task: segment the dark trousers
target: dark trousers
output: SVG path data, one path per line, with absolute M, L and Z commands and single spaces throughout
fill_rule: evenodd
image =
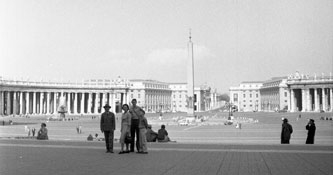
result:
M 140 132 L 138 127 L 139 123 L 139 120 L 137 119 L 132 119 L 131 122 L 131 131 L 132 141 L 130 147 L 130 151 L 134 152 L 134 148 L 135 136 L 136 138 L 136 146 L 138 152 L 140 147 L 139 142 L 139 136 Z M 136 133 L 136 137 L 135 135 Z
M 104 131 L 105 141 L 106 145 L 106 149 L 109 151 L 113 151 L 113 145 L 114 135 L 114 131 Z

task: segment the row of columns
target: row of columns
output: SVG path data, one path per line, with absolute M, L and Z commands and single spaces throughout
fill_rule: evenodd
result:
M 68 114 L 97 114 L 103 112 L 102 107 L 107 103 L 112 107 L 110 111 L 116 112 L 116 105 L 121 105 L 124 103 L 128 103 L 128 97 L 127 93 L 118 93 L 118 94 L 111 92 L 91 93 L 93 92 L 40 92 L 18 91 L 0 91 L 0 115 L 6 115 L 37 114 L 57 114 L 60 106 L 65 106 Z M 117 109 L 121 109 L 120 107 Z
M 300 89 L 301 93 L 299 97 L 302 99 L 297 99 L 297 96 L 295 90 L 298 90 L 296 89 L 291 89 L 290 92 L 290 110 L 291 112 L 302 111 L 302 112 L 313 111 L 318 112 L 322 110 L 327 111 L 333 111 L 333 89 L 331 88 L 308 88 L 306 89 Z M 302 110 L 299 110 L 297 106 L 301 106 Z M 298 102 L 301 102 L 301 105 L 298 105 Z

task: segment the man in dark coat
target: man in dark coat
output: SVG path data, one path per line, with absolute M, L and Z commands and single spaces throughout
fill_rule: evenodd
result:
M 291 134 L 293 133 L 293 129 L 291 125 L 288 123 L 288 119 L 284 118 L 283 121 L 281 135 L 281 144 L 289 144 L 290 142 Z
M 107 149 L 106 153 L 113 153 L 113 147 L 114 133 L 115 128 L 116 130 L 115 121 L 115 117 L 114 113 L 110 112 L 111 105 L 110 107 L 107 103 L 104 107 L 105 111 L 101 116 L 100 125 L 101 132 L 104 133 L 105 138 L 106 148 Z
M 306 144 L 314 144 L 314 139 L 316 128 L 315 123 L 314 125 L 314 120 L 312 119 L 311 118 L 306 126 L 306 130 L 308 130 L 308 136 L 307 134 Z

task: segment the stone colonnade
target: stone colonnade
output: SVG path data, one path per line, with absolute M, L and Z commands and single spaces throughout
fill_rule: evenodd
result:
M 129 102 L 129 98 L 127 90 L 119 91 L 97 91 L 92 92 L 76 91 L 69 92 L 49 91 L 28 91 L 0 90 L 0 115 L 8 115 L 45 114 L 57 114 L 60 106 L 64 106 L 68 114 L 98 114 L 104 111 L 103 106 L 108 103 L 112 107 L 110 111 L 117 112 L 121 112 L 121 105 Z
M 301 111 L 302 112 L 308 112 L 312 111 L 316 112 L 323 111 L 328 112 L 328 111 L 332 112 L 333 110 L 333 88 L 329 87 L 323 87 L 319 88 L 315 87 L 311 88 L 312 87 L 307 87 L 303 88 L 291 88 L 290 91 L 290 111 L 293 112 Z

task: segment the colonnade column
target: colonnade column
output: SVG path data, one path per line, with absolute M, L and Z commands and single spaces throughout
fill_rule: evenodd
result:
M 89 92 L 88 97 L 88 103 L 87 107 L 88 105 L 87 109 L 87 113 L 90 114 L 92 109 L 91 110 L 92 106 L 92 94 L 93 93 Z
M 95 108 L 94 113 L 97 114 L 98 112 L 99 96 L 99 93 L 96 93 L 95 100 Z
M 71 100 L 70 93 L 67 93 L 67 108 L 68 114 L 71 114 L 71 109 L 70 102 Z
M 33 92 L 33 96 L 32 107 L 33 105 L 32 113 L 35 114 L 36 114 L 36 110 L 37 106 L 36 103 L 37 105 L 36 100 L 36 96 L 37 92 Z
M 4 93 L 2 90 L 0 93 L 0 115 L 3 115 L 4 113 Z
M 85 98 L 85 94 L 83 91 L 81 94 L 81 101 L 80 110 L 80 114 L 84 114 L 84 104 Z
M 331 88 L 329 89 L 330 97 L 330 111 L 333 112 L 333 89 Z
M 13 94 L 13 114 L 16 115 L 17 113 L 17 92 L 14 91 Z
M 301 96 L 302 94 L 302 112 L 304 112 L 308 109 L 305 108 L 307 107 L 306 104 L 306 98 L 305 89 L 301 89 L 301 94 L 302 92 Z
M 53 110 L 54 108 L 53 113 L 54 114 L 58 113 L 57 112 L 57 101 L 59 94 L 58 92 L 54 92 L 53 106 Z
M 314 90 L 315 107 L 315 111 L 319 111 L 319 104 L 318 95 L 318 91 L 316 87 Z
M 325 88 L 321 88 L 321 93 L 322 91 L 321 95 L 322 103 L 322 109 L 320 109 L 326 111 L 326 100 L 325 95 L 326 97 L 325 92 Z
M 19 114 L 23 114 L 23 104 L 22 106 L 23 100 L 23 92 L 22 91 L 18 93 L 20 93 L 19 97 L 20 95 L 19 99 L 20 97 L 19 103 L 19 108 L 20 106 L 19 110 L 20 108 L 19 113 Z
M 46 111 L 45 112 L 46 114 L 50 114 L 50 92 L 46 92 L 47 95 L 46 100 L 45 109 Z
M 26 114 L 30 114 L 30 92 L 26 92 Z
M 78 99 L 77 101 L 78 96 L 77 92 L 74 92 L 73 94 L 74 102 L 73 113 L 76 114 L 77 114 L 77 108 L 78 104 L 77 106 L 78 101 Z
M 311 99 L 310 89 L 307 89 L 306 92 L 307 96 L 306 100 L 307 104 L 307 111 L 312 111 L 312 106 L 311 108 L 312 100 L 311 102 L 312 97 Z
M 106 97 L 106 93 L 103 93 L 102 102 L 101 106 L 104 106 L 105 105 L 107 100 Z
M 115 104 L 115 95 L 113 91 L 110 95 L 111 95 L 111 111 L 115 113 L 116 111 L 116 110 L 115 107 L 116 109 Z
M 39 92 L 39 96 L 37 109 L 37 113 L 39 114 L 43 113 L 41 111 L 42 107 L 41 109 L 42 103 L 42 92 Z
M 295 112 L 295 100 L 294 91 L 295 90 L 291 89 L 291 101 L 290 99 L 291 103 L 291 110 L 290 108 L 291 112 Z

